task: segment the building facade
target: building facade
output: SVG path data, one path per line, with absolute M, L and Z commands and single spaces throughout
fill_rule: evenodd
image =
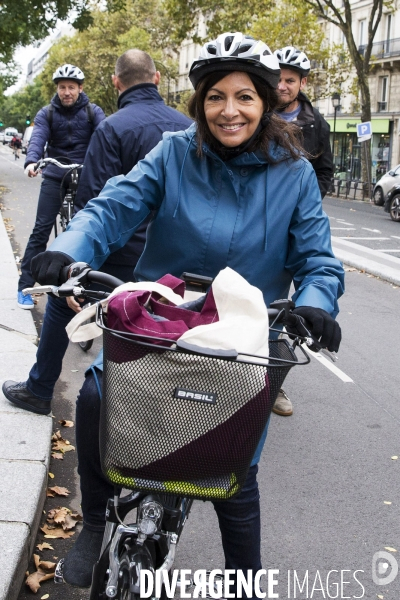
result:
M 400 30 L 400 9 L 391 9 L 384 7 L 383 14 L 373 44 L 371 74 L 369 78 L 370 86 L 372 117 L 371 116 L 372 132 L 371 158 L 372 164 L 372 183 L 376 182 L 385 173 L 400 163 L 400 37 L 396 37 L 396 32 Z M 335 111 L 331 99 L 320 100 L 314 103 L 331 126 L 331 139 L 336 173 L 347 179 L 361 179 L 361 154 L 365 148 L 358 141 L 356 125 L 361 122 L 360 112 L 353 112 L 353 108 L 359 100 L 351 95 L 341 93 L 340 108 Z M 368 20 L 373 2 L 369 0 L 352 0 L 352 12 L 353 34 L 360 53 L 364 53 L 367 41 Z M 182 92 L 191 89 L 188 73 L 191 64 L 198 55 L 200 46 L 186 40 L 181 47 L 179 62 L 179 75 L 175 92 Z M 331 23 L 323 22 L 328 43 L 344 44 L 344 37 L 340 29 Z M 207 30 L 204 19 L 199 25 L 198 34 L 205 38 Z

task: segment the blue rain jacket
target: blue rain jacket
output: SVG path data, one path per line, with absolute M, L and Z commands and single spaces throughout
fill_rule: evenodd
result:
M 262 291 L 267 305 L 276 299 L 287 297 L 292 280 L 295 287 L 294 299 L 297 306 L 305 305 L 319 307 L 336 317 L 338 310 L 337 300 L 344 291 L 344 273 L 341 263 L 334 257 L 331 246 L 329 221 L 322 209 L 321 196 L 314 170 L 306 159 L 293 160 L 289 158 L 276 164 L 269 164 L 261 154 L 245 153 L 225 163 L 205 145 L 203 160 L 196 155 L 195 124 L 183 132 L 164 134 L 162 141 L 125 176 L 114 177 L 108 181 L 97 199 L 92 200 L 73 219 L 66 232 L 56 238 L 49 250 L 65 252 L 75 260 L 89 262 L 94 269 L 101 265 L 109 253 L 124 245 L 151 210 L 155 212 L 148 228 L 145 248 L 135 270 L 137 280 L 156 280 L 168 272 L 179 277 L 184 271 L 215 277 L 223 267 L 229 266 Z M 251 464 L 258 463 L 267 434 L 267 424 Z M 102 369 L 102 356 L 92 366 Z M 283 149 L 276 147 L 275 156 L 282 156 Z
M 319 307 L 336 316 L 338 309 L 337 299 L 343 293 L 344 275 L 341 263 L 334 257 L 331 246 L 329 221 L 322 209 L 321 197 L 312 165 L 304 157 L 296 161 L 289 158 L 271 165 L 261 154 L 245 153 L 225 163 L 205 145 L 203 160 L 196 155 L 195 124 L 185 131 L 164 134 L 161 142 L 125 176 L 110 178 L 97 199 L 92 200 L 72 220 L 66 232 L 54 241 L 49 249 L 64 252 L 75 260 L 88 262 L 95 268 L 101 265 L 110 253 L 123 246 L 152 210 L 154 215 L 148 228 L 146 246 L 135 270 L 137 280 L 156 280 L 167 272 L 179 276 L 186 271 L 214 277 L 224 267 L 229 266 L 262 291 L 267 305 L 275 299 L 287 297 L 292 279 L 296 290 L 293 298 L 298 306 L 304 305 Z M 275 157 L 283 156 L 282 148 L 274 148 Z

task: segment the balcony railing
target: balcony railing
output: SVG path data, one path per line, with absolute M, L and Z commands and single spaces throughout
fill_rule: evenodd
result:
M 396 56 L 400 56 L 400 38 L 397 38 L 372 43 L 372 49 L 371 56 L 373 59 L 380 58 L 386 58 Z M 365 53 L 366 45 L 360 45 L 358 50 L 362 57 Z

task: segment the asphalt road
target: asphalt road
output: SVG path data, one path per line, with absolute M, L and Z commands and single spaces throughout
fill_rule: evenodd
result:
M 344 334 L 336 373 L 313 357 L 311 366 L 294 368 L 285 383 L 285 389 L 294 403 L 294 415 L 288 419 L 273 415 L 268 437 L 261 461 L 259 478 L 262 512 L 262 560 L 265 569 L 278 569 L 276 591 L 280 598 L 358 598 L 396 600 L 400 597 L 400 574 L 390 583 L 380 585 L 372 581 L 372 563 L 375 555 L 375 579 L 381 583 L 395 574 L 393 563 L 400 552 L 400 470 L 400 372 L 398 365 L 400 319 L 399 310 L 400 288 L 354 270 L 346 273 L 346 293 L 341 300 L 339 320 Z M 209 503 L 196 502 L 178 548 L 176 568 L 197 569 L 223 568 L 223 555 L 214 511 Z M 384 243 L 387 249 L 396 248 L 397 225 L 379 208 L 365 203 L 325 199 L 324 205 L 333 225 L 347 221 L 354 229 L 343 234 L 369 238 L 356 241 L 376 249 L 375 243 Z M 86 363 L 96 354 L 94 348 L 87 357 L 71 343 L 55 395 L 55 427 L 60 418 L 73 419 L 75 399 Z M 35 194 L 25 192 L 22 204 L 20 192 L 23 185 L 18 166 L 11 168 L 0 149 L 0 184 L 5 184 L 13 190 L 5 196 L 4 204 L 12 209 L 3 213 L 20 218 L 13 243 L 21 249 L 24 244 L 25 222 L 33 224 Z M 71 490 L 70 496 L 64 501 L 49 499 L 46 510 L 59 504 L 76 508 L 79 504 L 75 470 L 76 453 L 69 452 L 62 461 L 52 461 L 51 471 L 55 473 L 54 482 Z M 88 592 L 45 581 L 36 596 L 23 589 L 18 600 L 27 600 L 48 593 L 50 599 L 87 599 Z M 46 561 L 63 554 L 71 542 L 53 540 L 54 551 L 44 551 Z M 388 553 L 384 559 L 376 559 L 377 551 Z M 73 442 L 73 428 L 64 435 Z M 380 230 L 362 233 L 367 228 Z M 37 541 L 44 541 L 40 533 Z

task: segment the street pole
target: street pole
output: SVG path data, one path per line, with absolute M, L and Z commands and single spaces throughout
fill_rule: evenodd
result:
M 334 167 L 336 167 L 335 162 L 335 145 L 336 129 L 336 125 L 337 111 L 340 107 L 340 102 L 341 98 L 339 92 L 334 92 L 336 93 L 333 93 L 331 98 L 334 109 L 334 123 L 333 136 L 332 149 L 332 153 L 334 165 Z

